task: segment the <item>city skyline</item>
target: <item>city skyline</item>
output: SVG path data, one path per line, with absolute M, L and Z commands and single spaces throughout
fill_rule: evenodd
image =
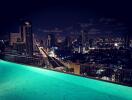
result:
M 31 0 L 5 0 L 0 2 L 0 77 L 0 100 L 71 100 L 118 100 L 132 100 L 132 29 L 132 15 L 131 11 L 132 7 L 132 3 L 128 2 L 130 0 L 121 1 L 115 0 L 58 0 L 35 0 L 37 1 Z

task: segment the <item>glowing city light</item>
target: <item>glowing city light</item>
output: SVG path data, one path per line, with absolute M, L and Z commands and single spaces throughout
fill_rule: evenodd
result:
M 118 45 L 118 43 L 115 43 L 114 46 L 117 47 Z

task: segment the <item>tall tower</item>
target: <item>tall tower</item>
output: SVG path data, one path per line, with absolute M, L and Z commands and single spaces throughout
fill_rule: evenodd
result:
M 32 56 L 33 54 L 33 39 L 32 30 L 32 26 L 30 22 L 25 22 L 25 26 L 26 40 L 26 51 L 28 55 Z
M 32 26 L 31 22 L 26 21 L 22 23 L 20 27 L 21 39 L 24 44 L 25 42 L 26 50 L 26 54 L 30 56 L 34 55 L 33 54 L 33 37 L 32 30 Z
M 3 40 L 1 40 L 0 43 L 0 59 L 4 59 L 4 57 L 5 45 Z
M 47 40 L 47 46 L 48 48 L 51 47 L 51 35 L 48 35 Z
M 86 45 L 85 44 L 85 40 L 86 36 L 85 38 L 85 33 L 82 29 L 81 34 L 82 39 L 81 43 L 82 41 L 82 46 Z
M 19 31 L 21 35 L 21 41 L 24 43 L 26 43 L 26 35 L 25 26 L 24 22 L 21 22 L 19 29 Z
M 54 34 L 48 34 L 47 39 L 47 47 L 50 48 L 54 46 L 55 46 L 55 38 Z
M 82 30 L 81 33 L 81 49 L 80 47 L 81 53 L 84 53 L 86 42 L 86 36 L 84 30 Z
M 125 34 L 125 40 L 124 38 L 125 42 L 124 44 L 126 44 L 124 46 L 126 47 L 124 48 L 129 48 L 130 42 L 130 37 L 128 33 Z

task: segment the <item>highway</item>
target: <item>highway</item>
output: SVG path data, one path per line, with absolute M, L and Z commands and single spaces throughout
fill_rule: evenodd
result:
M 53 68 L 60 67 L 65 67 L 59 60 L 53 57 L 50 57 L 44 48 L 44 47 L 39 46 L 39 42 L 38 44 L 36 40 L 35 39 L 35 44 L 39 50 L 39 51 L 42 55 L 45 61 L 46 60 L 47 60 Z
M 64 66 L 60 61 L 53 57 L 50 57 L 46 51 L 45 52 L 44 48 L 41 48 L 41 49 L 43 52 L 47 57 L 53 68 L 60 67 L 64 67 Z

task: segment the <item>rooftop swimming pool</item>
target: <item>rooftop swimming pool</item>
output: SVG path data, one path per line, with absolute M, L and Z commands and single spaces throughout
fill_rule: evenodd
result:
M 49 70 L 37 68 L 29 66 L 8 62 L 1 60 L 0 61 L 0 100 L 132 100 L 132 88 L 130 87 L 120 85 L 101 81 L 96 80 L 77 76 L 67 74 Z

